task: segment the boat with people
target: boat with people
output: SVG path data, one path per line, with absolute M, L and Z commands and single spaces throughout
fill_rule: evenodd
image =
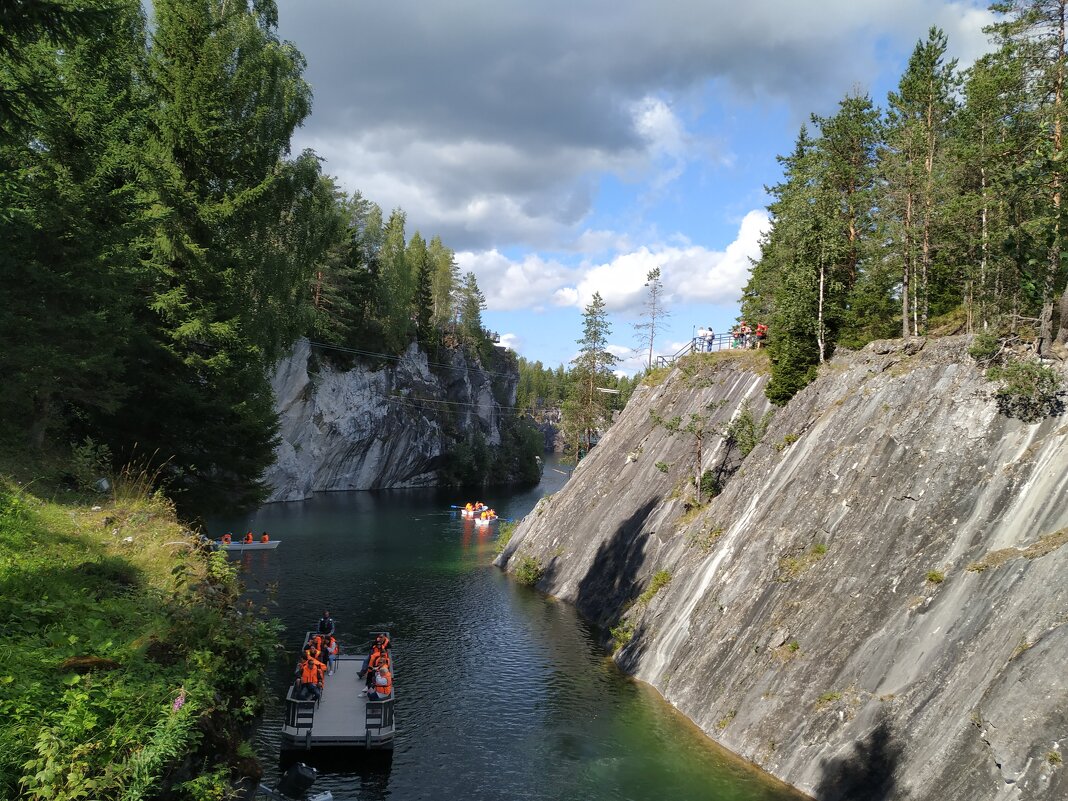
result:
M 487 526 L 498 519 L 498 516 L 495 514 L 478 517 L 474 519 L 475 526 Z
M 373 630 L 369 640 L 354 647 L 340 645 L 333 636 L 334 624 L 327 613 L 320 622 L 319 630 L 306 632 L 294 680 L 288 689 L 285 700 L 285 716 L 281 732 L 283 750 L 350 747 L 371 750 L 392 750 L 396 734 L 392 637 L 388 629 Z M 324 621 L 330 624 L 326 634 Z
M 217 547 L 224 550 L 238 552 L 256 550 L 273 550 L 280 544 L 282 540 L 271 540 L 266 530 L 257 539 L 250 530 L 240 539 L 234 539 L 231 532 L 214 541 Z

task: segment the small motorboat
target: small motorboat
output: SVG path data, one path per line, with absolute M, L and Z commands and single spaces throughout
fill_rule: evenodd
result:
M 220 548 L 227 551 L 234 551 L 271 550 L 277 548 L 282 540 L 272 540 L 265 542 L 255 541 L 251 543 L 247 543 L 242 541 L 232 541 L 229 543 L 225 543 L 220 540 L 218 542 Z
M 497 520 L 499 518 L 496 516 L 487 518 L 483 518 L 479 517 L 474 520 L 475 524 L 479 526 L 486 526 Z

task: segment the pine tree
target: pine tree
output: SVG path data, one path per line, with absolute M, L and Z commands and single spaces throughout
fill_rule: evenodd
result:
M 415 281 L 412 266 L 408 263 L 405 227 L 406 215 L 402 209 L 396 207 L 383 227 L 380 259 L 384 314 L 383 324 L 387 347 L 396 353 L 402 350 L 410 343 L 413 332 L 412 307 L 415 295 Z
M 445 330 L 453 321 L 455 308 L 454 301 L 454 292 L 460 283 L 460 275 L 453 251 L 445 247 L 438 235 L 431 240 L 428 250 L 432 273 L 431 285 L 432 307 L 431 322 L 438 330 Z
M 289 160 L 290 135 L 310 111 L 310 91 L 303 78 L 304 57 L 276 35 L 277 13 L 273 1 L 259 0 L 253 6 L 216 0 L 158 0 L 146 81 L 155 96 L 143 162 L 154 203 L 155 229 L 145 290 L 152 300 L 139 319 L 143 332 L 134 345 L 134 357 L 143 369 L 136 393 L 114 428 L 149 452 L 157 449 L 191 493 L 189 500 L 250 502 L 260 494 L 259 476 L 272 457 L 277 424 L 265 370 L 293 338 L 310 327 L 312 274 L 325 244 L 322 224 L 308 220 L 323 204 L 318 160 L 311 152 Z
M 144 20 L 138 2 L 115 2 L 111 14 L 95 17 L 92 32 L 80 37 L 83 28 L 48 18 L 37 27 L 61 28 L 63 52 L 56 52 L 52 39 L 60 34 L 46 31 L 46 39 L 26 46 L 12 57 L 16 63 L 31 63 L 43 86 L 62 87 L 40 104 L 9 96 L 4 101 L 22 120 L 4 119 L 6 135 L 0 141 L 0 213 L 0 283 L 5 301 L 0 311 L 0 361 L 5 379 L 0 388 L 0 400 L 9 420 L 23 419 L 32 446 L 42 448 L 49 430 L 61 437 L 71 419 L 118 409 L 128 391 L 126 351 L 133 311 L 138 301 L 134 286 L 140 269 L 140 240 L 147 232 L 137 178 L 138 153 L 145 129 L 145 96 L 136 78 L 144 50 Z M 26 9 L 27 15 L 59 13 L 51 3 L 42 9 Z
M 409 269 L 414 273 L 415 289 L 412 301 L 412 316 L 416 323 L 417 334 L 419 341 L 429 346 L 433 338 L 433 331 L 431 323 L 433 308 L 431 261 L 427 245 L 417 230 L 409 241 L 406 253 L 406 259 Z
M 647 279 L 644 285 L 647 290 L 646 298 L 643 305 L 642 321 L 633 326 L 638 335 L 640 347 L 648 350 L 647 368 L 651 368 L 653 363 L 653 351 L 656 334 L 663 329 L 670 314 L 665 305 L 664 290 L 660 267 L 657 267 L 647 273 Z
M 607 317 L 606 305 L 600 294 L 595 292 L 590 303 L 584 308 L 583 325 L 583 337 L 576 341 L 580 346 L 580 352 L 572 362 L 572 388 L 565 412 L 576 454 L 580 458 L 592 448 L 594 434 L 608 419 L 606 395 L 597 391 L 598 387 L 602 386 L 611 378 L 611 369 L 620 359 L 607 350 L 611 327 Z
M 946 62 L 947 37 L 940 29 L 932 27 L 926 41 L 917 43 L 897 91 L 890 93 L 888 100 L 887 146 L 883 154 L 882 163 L 888 191 L 884 198 L 884 208 L 894 216 L 894 223 L 887 228 L 889 236 L 898 244 L 901 262 L 902 337 L 926 332 L 930 308 L 931 283 L 935 260 L 937 209 L 946 184 L 943 180 L 945 146 L 955 108 L 953 97 L 958 85 L 955 60 Z
M 478 285 L 477 280 L 473 272 L 466 272 L 463 277 L 458 291 L 459 301 L 459 331 L 462 343 L 477 348 L 485 338 L 481 315 L 486 308 L 485 298 Z

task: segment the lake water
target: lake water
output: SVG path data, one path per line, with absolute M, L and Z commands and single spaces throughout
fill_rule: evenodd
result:
M 273 668 L 270 704 L 253 740 L 270 785 L 280 776 L 279 748 L 284 696 L 303 635 L 327 608 L 335 618 L 341 644 L 366 641 L 370 629 L 387 623 L 394 636 L 398 736 L 393 754 L 345 753 L 323 764 L 313 791 L 331 790 L 335 799 L 591 800 L 742 801 L 796 801 L 801 797 L 715 746 L 650 688 L 623 675 L 600 647 L 596 632 L 567 605 L 520 586 L 492 565 L 496 527 L 476 528 L 447 507 L 473 500 L 488 502 L 505 518 L 525 515 L 541 496 L 560 489 L 569 468 L 549 459 L 541 486 L 527 492 L 487 491 L 478 499 L 436 489 L 321 494 L 306 502 L 266 505 L 248 517 L 213 521 L 212 534 L 266 530 L 282 542 L 276 551 L 236 555 L 251 593 L 276 601 L 273 611 L 284 623 L 288 655 Z

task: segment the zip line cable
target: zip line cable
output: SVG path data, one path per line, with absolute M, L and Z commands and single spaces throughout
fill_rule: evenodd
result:
M 402 361 L 403 357 L 322 343 L 309 340 L 310 345 L 318 348 L 384 359 L 398 362 Z M 514 374 L 497 371 L 491 371 L 479 368 L 463 367 L 442 363 L 427 361 L 428 366 L 465 372 L 475 372 L 499 377 L 512 378 Z

